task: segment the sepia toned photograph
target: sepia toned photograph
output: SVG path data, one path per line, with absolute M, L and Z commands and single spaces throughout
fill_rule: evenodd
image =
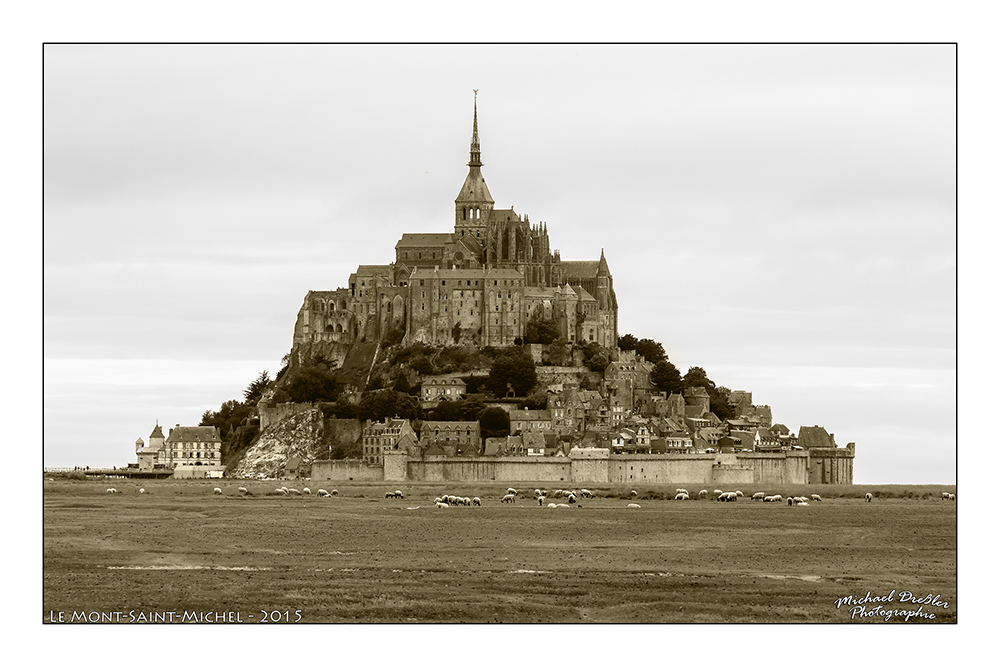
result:
M 953 43 L 861 44 L 47 44 L 43 47 L 43 350 L 42 621 L 54 625 L 616 625 L 834 625 L 958 623 L 957 316 L 957 46 Z

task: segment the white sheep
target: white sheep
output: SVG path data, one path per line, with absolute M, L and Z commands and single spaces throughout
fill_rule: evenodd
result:
M 690 498 L 688 494 L 684 493 L 677 493 L 674 498 L 674 500 L 689 500 Z
M 755 492 L 751 497 L 753 501 L 763 501 L 765 497 L 765 493 L 763 492 Z
M 717 496 L 720 495 L 724 492 L 722 490 L 716 489 L 712 492 Z
M 736 502 L 737 496 L 735 492 L 725 492 L 716 497 L 718 502 Z
M 106 493 L 113 494 L 117 494 L 117 490 L 114 488 L 108 488 L 106 492 Z
M 547 499 L 547 497 L 543 495 L 537 498 L 540 507 L 541 506 L 542 506 Z
M 539 489 L 535 489 L 534 492 L 534 496 L 537 497 L 541 496 L 542 494 L 541 490 Z
M 822 501 L 821 495 L 817 494 L 811 494 L 811 499 L 814 501 Z
M 581 496 L 585 498 L 590 499 L 594 497 L 594 493 L 587 489 L 581 489 Z
M 302 491 L 303 494 L 306 495 L 311 495 L 311 491 L 308 487 L 304 487 Z
M 504 496 L 501 500 L 502 503 L 514 503 L 515 501 L 515 496 L 512 494 L 508 494 Z
M 145 494 L 146 492 L 144 488 L 140 488 L 139 491 L 140 494 Z
M 688 490 L 680 488 L 676 489 L 675 494 L 681 494 L 690 495 L 688 491 Z
M 320 497 L 326 498 L 331 497 L 330 493 L 324 489 L 319 489 L 317 492 L 317 496 Z
M 443 502 L 438 502 L 434 505 L 438 508 L 448 508 L 449 506 L 447 503 Z
M 288 494 L 301 495 L 301 493 L 299 490 L 292 488 L 288 488 L 287 491 Z
M 744 497 L 744 495 L 741 490 L 737 490 L 734 494 L 738 497 Z
M 334 496 L 338 495 L 338 491 L 335 489 L 334 488 L 331 492 L 330 490 L 330 494 Z
M 698 495 L 699 499 L 704 499 L 708 497 L 708 491 L 705 489 L 703 489 L 699 491 Z
M 635 490 L 631 490 L 630 494 L 632 497 L 636 497 L 638 494 L 639 493 Z
M 472 500 L 472 505 L 475 506 L 481 506 L 481 499 L 478 497 L 473 497 Z
M 547 508 L 556 508 L 558 504 L 554 503 L 549 503 L 547 506 Z
M 629 503 L 627 506 L 627 508 L 641 508 L 641 506 L 639 504 L 635 503 Z
M 242 494 L 246 494 L 249 493 L 248 489 L 245 487 L 241 487 L 243 486 L 239 487 L 238 488 L 238 492 Z
M 954 501 L 956 500 L 956 495 L 949 492 L 948 497 L 949 495 L 948 499 Z
M 217 495 L 222 495 L 223 492 L 221 488 L 217 487 L 215 487 L 213 491 L 214 494 Z
M 871 493 L 870 492 L 865 494 L 865 498 L 866 502 L 870 503 L 871 502 L 873 497 Z
M 518 493 L 516 489 L 512 488 L 508 488 L 507 490 L 507 494 L 516 496 Z

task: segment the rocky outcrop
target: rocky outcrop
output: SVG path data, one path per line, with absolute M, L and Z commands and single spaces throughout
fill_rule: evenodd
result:
M 321 451 L 325 451 L 324 438 L 324 420 L 322 412 L 314 408 L 291 414 L 268 426 L 261 434 L 257 441 L 246 453 L 243 458 L 234 468 L 231 474 L 235 477 L 253 476 L 278 477 L 283 475 L 289 458 L 293 456 L 304 462 L 312 461 Z

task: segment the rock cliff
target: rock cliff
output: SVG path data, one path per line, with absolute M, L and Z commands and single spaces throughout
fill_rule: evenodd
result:
M 315 408 L 292 414 L 268 426 L 261 434 L 257 441 L 246 453 L 232 471 L 232 476 L 237 477 L 264 475 L 266 477 L 279 477 L 283 475 L 289 458 L 294 456 L 305 462 L 313 460 L 320 451 L 325 451 L 324 440 L 324 419 L 321 411 Z

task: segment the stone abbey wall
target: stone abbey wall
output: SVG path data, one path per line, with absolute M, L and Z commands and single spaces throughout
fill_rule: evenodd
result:
M 837 449 L 835 457 L 824 452 L 810 465 L 810 452 L 746 453 L 734 455 L 703 454 L 613 455 L 605 448 L 573 449 L 568 457 L 505 456 L 501 457 L 433 457 L 425 459 L 410 458 L 403 452 L 386 452 L 384 468 L 369 467 L 371 471 L 378 471 L 384 481 L 441 482 L 536 482 L 584 484 L 620 484 L 669 485 L 682 483 L 709 486 L 764 484 L 816 484 L 849 483 L 853 466 L 853 449 Z M 323 479 L 348 479 L 348 466 L 341 469 L 327 465 L 336 462 L 316 462 L 311 476 Z M 351 472 L 353 479 L 373 479 L 359 476 L 360 472 Z M 341 477 L 318 476 L 330 474 L 345 475 Z M 821 471 L 815 476 L 811 473 L 815 469 Z M 315 467 L 323 463 L 319 472 Z

